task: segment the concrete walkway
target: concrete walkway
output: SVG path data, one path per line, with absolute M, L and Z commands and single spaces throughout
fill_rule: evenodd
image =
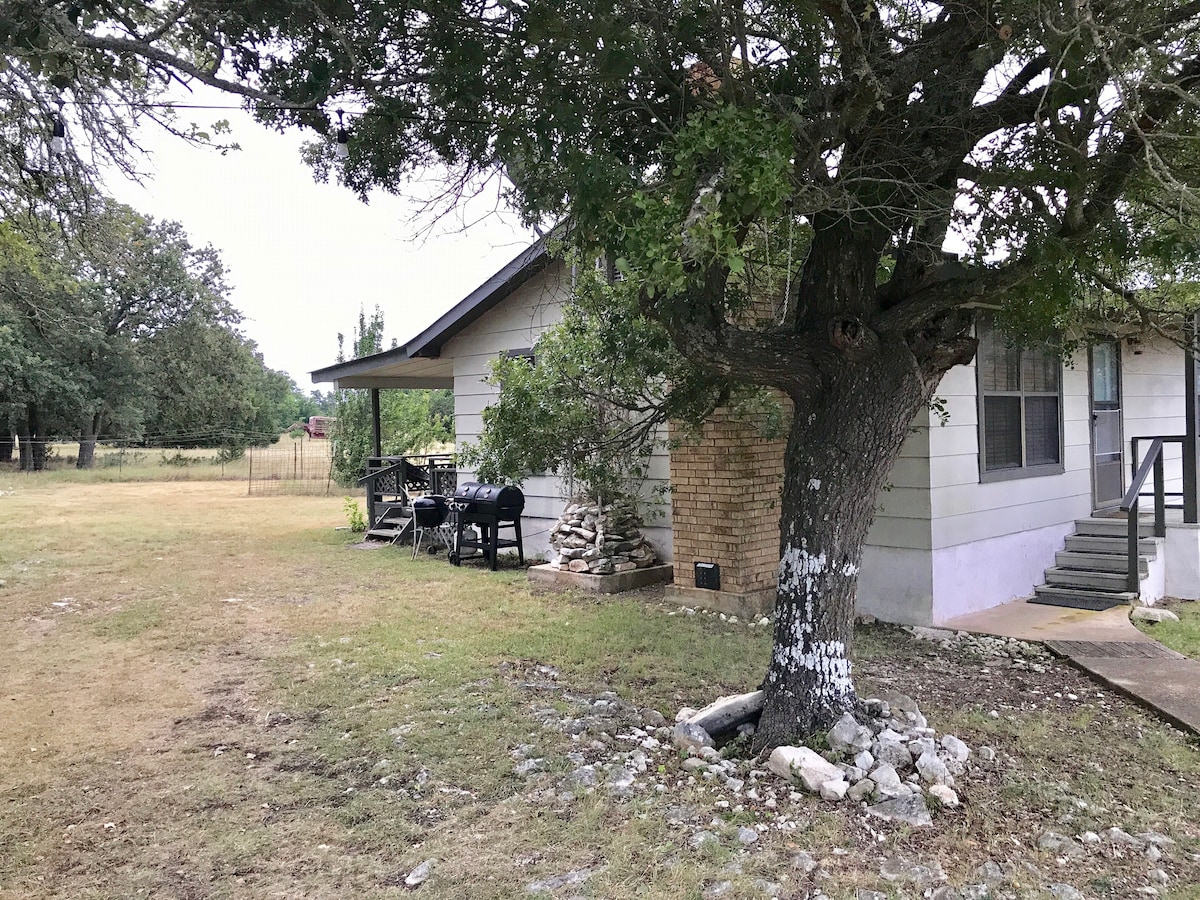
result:
M 939 627 L 1040 642 L 1100 682 L 1124 694 L 1178 727 L 1200 735 L 1200 661 L 1189 659 L 1166 647 L 1130 623 L 1128 607 L 1119 607 L 1097 612 L 1014 601 L 991 609 L 950 620 Z

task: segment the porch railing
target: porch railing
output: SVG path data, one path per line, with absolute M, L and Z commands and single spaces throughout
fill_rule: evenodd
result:
M 1165 469 L 1163 451 L 1164 445 L 1176 443 L 1186 447 L 1185 436 L 1136 436 L 1131 438 L 1132 462 L 1134 469 L 1132 482 L 1121 502 L 1120 509 L 1127 515 L 1127 589 L 1134 594 L 1140 593 L 1139 548 L 1140 531 L 1139 514 L 1139 501 L 1142 496 L 1151 496 L 1142 492 L 1147 480 L 1153 474 L 1153 499 L 1154 505 L 1153 536 L 1164 537 L 1166 533 L 1167 496 L 1182 498 L 1178 505 L 1172 504 L 1171 508 L 1183 508 L 1183 492 L 1166 492 L 1165 487 Z M 1139 444 L 1146 441 L 1151 442 L 1144 458 L 1139 462 Z M 1189 460 L 1184 452 L 1182 462 L 1185 473 L 1195 464 L 1195 460 Z M 1189 479 L 1186 473 L 1184 483 Z
M 368 473 L 357 481 L 366 488 L 368 522 L 373 528 L 392 506 L 407 505 L 410 493 L 451 495 L 457 486 L 457 472 L 454 454 L 411 454 L 399 456 L 369 456 L 364 463 Z

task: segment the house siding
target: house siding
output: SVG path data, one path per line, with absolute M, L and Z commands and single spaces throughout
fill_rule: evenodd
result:
M 1083 351 L 1064 366 L 1062 378 L 1062 421 L 1063 473 L 982 483 L 980 473 L 976 365 L 957 366 L 944 377 L 937 393 L 946 400 L 948 423 L 930 427 L 930 490 L 933 587 L 931 621 L 937 622 L 1029 595 L 1073 527 L 1074 519 L 1089 515 L 1092 508 L 1090 414 L 1087 356 Z
M 1143 340 L 1132 345 L 1123 344 L 1121 348 L 1122 376 L 1122 402 L 1126 468 L 1124 485 L 1128 488 L 1131 478 L 1132 457 L 1131 438 L 1135 436 L 1183 435 L 1186 427 L 1184 354 L 1181 348 L 1162 339 L 1153 341 Z M 1166 491 L 1179 493 L 1182 489 L 1181 444 L 1166 444 L 1164 448 Z M 1146 452 L 1148 442 L 1142 441 L 1139 450 L 1143 457 Z M 1148 493 L 1152 486 L 1148 483 L 1145 489 Z
M 856 612 L 875 616 L 886 621 L 913 624 L 929 623 L 933 592 L 930 489 L 930 418 L 927 409 L 918 414 L 876 504 L 876 513 L 867 537 L 860 571 L 856 601 Z
M 458 447 L 477 441 L 483 427 L 482 411 L 498 397 L 498 387 L 486 382 L 492 361 L 506 351 L 532 348 L 543 332 L 561 320 L 562 304 L 570 288 L 571 272 L 560 263 L 553 264 L 447 342 L 440 353 L 454 360 L 455 435 Z M 527 557 L 547 553 L 549 532 L 561 513 L 570 491 L 566 480 L 553 476 L 534 476 L 522 483 L 526 504 L 522 520 L 522 534 Z M 671 523 L 669 507 L 654 501 L 656 488 L 665 487 L 670 472 L 666 450 L 657 450 L 649 461 L 648 476 L 641 490 L 647 522 L 645 534 L 662 557 L 671 559 Z M 459 469 L 459 483 L 474 479 L 470 469 Z

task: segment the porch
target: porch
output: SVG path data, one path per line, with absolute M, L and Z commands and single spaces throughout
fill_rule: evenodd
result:
M 414 524 L 412 500 L 418 497 L 437 495 L 445 497 L 452 496 L 456 488 L 458 474 L 454 454 L 409 454 L 397 456 L 377 455 L 369 457 L 365 460 L 366 474 L 357 482 L 365 488 L 368 526 L 366 536 L 370 539 L 400 542 L 413 538 Z

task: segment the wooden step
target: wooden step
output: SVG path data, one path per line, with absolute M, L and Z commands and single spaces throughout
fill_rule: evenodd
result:
M 1124 574 L 1129 570 L 1126 554 L 1100 553 L 1068 550 L 1056 552 L 1055 563 L 1058 568 L 1078 571 L 1118 573 Z M 1139 570 L 1143 576 L 1148 573 L 1148 561 L 1139 556 Z
M 1128 537 L 1128 523 L 1126 518 L 1089 517 L 1075 520 L 1075 534 L 1080 535 L 1114 537 Z M 1153 521 L 1145 518 L 1139 518 L 1139 537 L 1146 538 L 1153 538 Z
M 1089 572 L 1053 567 L 1044 571 L 1047 585 L 1077 589 L 1120 592 L 1126 590 L 1126 577 L 1125 573 L 1099 572 Z
M 365 536 L 369 539 L 393 541 L 400 538 L 404 537 L 409 530 L 404 528 L 398 528 L 376 527 L 367 531 Z
M 1035 590 L 1035 595 L 1029 602 L 1040 604 L 1091 610 L 1102 610 L 1123 605 L 1131 605 L 1137 601 L 1137 595 L 1127 592 L 1092 591 L 1044 585 L 1040 585 Z
M 1127 537 L 1123 535 L 1119 537 L 1110 537 L 1091 535 L 1071 535 L 1066 537 L 1065 544 L 1066 550 L 1087 553 L 1114 555 L 1124 558 L 1127 552 Z M 1150 560 L 1157 556 L 1157 542 L 1152 539 L 1140 539 L 1138 545 L 1139 555 Z

